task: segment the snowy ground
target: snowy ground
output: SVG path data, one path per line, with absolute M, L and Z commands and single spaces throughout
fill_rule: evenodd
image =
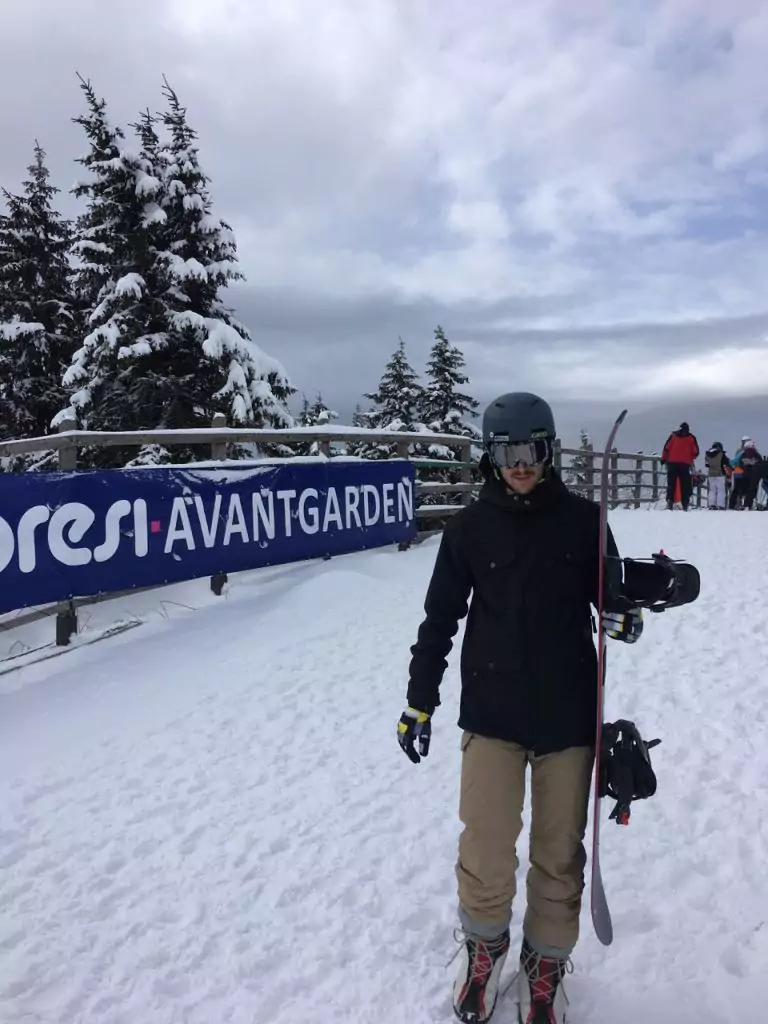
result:
M 395 724 L 403 703 L 407 663 L 437 542 L 402 555 L 390 550 L 240 575 L 225 599 L 207 595 L 204 581 L 90 608 L 89 628 L 134 614 L 147 621 L 132 632 L 0 678 L 0 1022 L 7 1024 L 395 1024 L 451 1021 L 449 960 L 453 951 L 458 744 L 456 663 L 448 673 L 429 760 L 413 767 L 396 747 Z M 768 955 L 768 772 L 765 589 L 768 521 L 761 514 L 618 512 L 612 521 L 623 552 L 642 557 L 659 548 L 694 561 L 702 570 L 703 594 L 697 605 L 651 618 L 637 647 L 611 644 L 608 714 L 635 718 L 646 736 L 663 736 L 655 757 L 660 794 L 636 809 L 629 830 L 604 824 L 604 870 L 617 936 L 608 950 L 594 939 L 586 908 L 569 991 L 573 1024 L 764 1024 Z M 2 657 L 15 639 L 50 639 L 51 621 L 0 638 Z M 497 1013 L 500 1024 L 511 1024 L 510 1002 Z

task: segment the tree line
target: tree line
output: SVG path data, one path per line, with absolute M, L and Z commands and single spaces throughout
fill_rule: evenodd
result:
M 161 112 L 143 111 L 127 131 L 110 121 L 106 102 L 87 80 L 78 75 L 86 110 L 72 120 L 83 129 L 89 149 L 78 161 L 83 173 L 72 191 L 81 209 L 72 221 L 56 210 L 57 187 L 51 183 L 44 150 L 38 142 L 20 195 L 2 189 L 8 213 L 0 216 L 0 440 L 46 435 L 68 421 L 83 429 L 111 431 L 210 427 L 214 413 L 224 413 L 230 426 L 281 427 L 322 425 L 338 418 L 319 397 L 311 404 L 305 397 L 298 417 L 291 415 L 288 402 L 296 392 L 282 363 L 265 353 L 223 300 L 227 285 L 242 278 L 232 226 L 214 216 L 209 178 L 199 164 L 198 137 L 176 92 L 163 78 Z M 462 353 L 437 326 L 423 386 L 408 361 L 402 340 L 386 367 L 377 389 L 365 396 L 373 407 L 355 412 L 353 425 L 390 430 L 431 431 L 474 437 L 478 434 L 466 421 L 476 415 L 477 402 L 463 390 L 467 382 Z M 202 453 L 194 448 L 148 445 L 140 450 L 95 449 L 83 452 L 83 465 L 103 466 L 189 461 Z M 6 462 L 5 469 L 54 469 L 52 452 Z M 349 449 L 368 458 L 391 457 L 394 449 L 362 441 Z M 307 454 L 312 444 L 280 450 L 279 454 Z M 423 450 L 437 460 L 452 457 L 450 450 Z M 232 447 L 232 457 L 253 454 L 247 447 Z

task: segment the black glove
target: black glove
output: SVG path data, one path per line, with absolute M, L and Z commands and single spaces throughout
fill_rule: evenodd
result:
M 403 713 L 398 723 L 397 730 L 398 741 L 402 749 L 413 763 L 419 763 L 422 757 L 428 756 L 431 737 L 431 717 L 429 713 L 421 711 L 408 707 Z M 418 742 L 418 753 L 416 748 Z

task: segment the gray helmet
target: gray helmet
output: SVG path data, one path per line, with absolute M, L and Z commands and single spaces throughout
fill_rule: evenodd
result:
M 556 431 L 553 413 L 548 403 L 538 396 L 527 392 L 506 393 L 496 399 L 485 409 L 482 426 L 483 440 L 486 446 L 496 440 L 507 440 L 511 442 L 525 441 L 537 438 L 556 438 Z

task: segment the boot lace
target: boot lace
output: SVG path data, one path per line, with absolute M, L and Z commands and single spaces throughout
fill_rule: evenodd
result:
M 476 982 L 485 985 L 493 969 L 494 964 L 499 955 L 509 949 L 509 939 L 506 933 L 494 939 L 487 940 L 469 934 L 457 928 L 454 932 L 454 939 L 458 944 L 458 948 L 445 966 L 450 966 L 459 954 L 463 947 L 467 948 L 470 967 L 469 984 Z
M 527 945 L 523 947 L 521 958 L 522 966 L 528 978 L 531 990 L 531 1002 L 541 1002 L 552 1003 L 558 986 L 562 981 L 565 975 L 573 973 L 574 967 L 570 957 L 563 959 L 543 956 Z M 566 1004 L 570 1003 L 563 985 L 562 989 Z

